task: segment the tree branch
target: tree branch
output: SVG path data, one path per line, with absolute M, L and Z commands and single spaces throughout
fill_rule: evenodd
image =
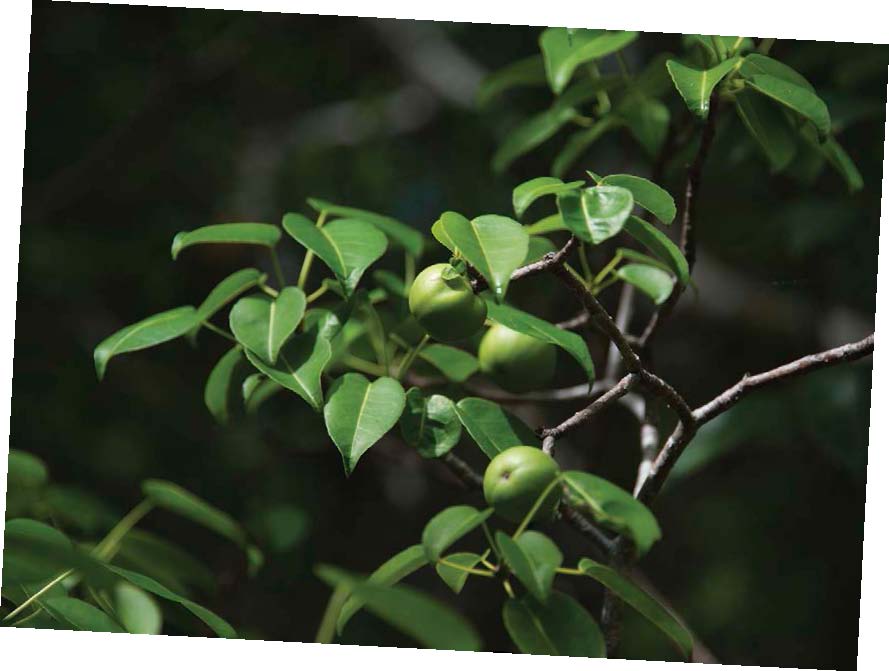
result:
M 585 408 L 577 412 L 566 420 L 554 427 L 542 429 L 538 434 L 545 439 L 556 439 L 591 419 L 598 412 L 630 391 L 639 380 L 639 375 L 631 373 L 622 378 L 619 382 Z
M 516 269 L 511 275 L 510 280 L 514 281 L 550 270 L 562 264 L 565 259 L 577 245 L 577 239 L 572 235 L 567 242 L 560 250 L 553 252 L 549 252 L 543 256 L 540 260 Z M 488 284 L 485 278 L 479 276 L 471 279 L 470 282 L 473 289 L 477 293 L 487 288 Z

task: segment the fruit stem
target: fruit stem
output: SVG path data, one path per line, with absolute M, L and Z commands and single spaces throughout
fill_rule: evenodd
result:
M 297 285 L 299 289 L 304 289 L 312 264 L 314 258 L 314 254 L 311 250 L 307 250 L 300 272 Z M 323 227 L 327 214 L 323 209 L 319 214 L 316 223 L 316 228 L 319 228 Z
M 402 359 L 395 378 L 400 381 L 410 368 L 422 348 L 426 345 L 430 338 L 428 334 L 425 334 L 418 344 L 407 353 Z
M 541 493 L 514 533 L 512 537 L 515 540 L 527 528 L 534 516 L 541 506 L 546 498 L 550 493 L 561 481 L 561 477 L 557 476 Z
M 477 575 L 487 577 L 493 577 L 496 575 L 493 571 L 478 569 L 461 565 L 443 558 L 439 558 L 438 561 L 442 565 L 474 575 Z

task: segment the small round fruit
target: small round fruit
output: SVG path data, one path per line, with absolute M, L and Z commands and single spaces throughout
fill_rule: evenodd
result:
M 501 387 L 512 392 L 519 393 L 541 388 L 547 386 L 551 381 L 555 372 L 557 352 L 554 345 L 518 332 L 499 324 L 494 324 L 482 338 L 478 352 L 481 371 L 488 375 Z
M 527 446 L 517 446 L 508 449 L 496 456 L 489 464 L 484 474 L 483 487 L 485 499 L 499 515 L 514 522 L 520 522 L 526 516 L 545 489 L 550 486 L 559 473 L 559 468 L 554 459 L 538 448 Z M 554 486 L 532 518 L 538 520 L 552 518 L 560 498 L 559 486 Z
M 487 304 L 474 293 L 467 279 L 455 271 L 450 264 L 443 263 L 432 265 L 423 270 L 414 280 L 409 293 L 409 307 L 412 314 L 420 324 L 434 339 L 445 342 L 461 340 L 472 336 L 482 328 L 487 315 Z

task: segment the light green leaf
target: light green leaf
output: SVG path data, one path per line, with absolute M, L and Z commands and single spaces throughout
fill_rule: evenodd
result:
M 508 90 L 519 87 L 546 85 L 547 81 L 543 61 L 540 55 L 535 55 L 512 63 L 488 75 L 482 82 L 477 93 L 477 102 L 479 106 L 485 106 Z
M 452 212 L 444 212 L 441 216 L 433 225 L 431 229 L 432 236 L 441 244 L 450 251 L 452 254 L 456 252 L 456 247 L 454 243 L 445 231 L 443 219 L 453 216 L 463 217 L 460 214 Z
M 124 629 L 108 615 L 94 606 L 79 599 L 68 597 L 55 597 L 40 601 L 41 604 L 51 616 L 67 628 L 80 631 L 88 631 L 110 633 L 125 633 Z
M 266 275 L 253 268 L 247 268 L 235 272 L 224 279 L 211 291 L 202 303 L 198 306 L 196 318 L 197 324 L 189 335 L 193 338 L 201 327 L 201 323 L 209 319 L 219 310 L 244 292 L 265 280 Z
M 714 67 L 707 70 L 700 70 L 689 67 L 675 60 L 668 60 L 666 66 L 673 80 L 675 86 L 691 112 L 704 120 L 709 115 L 710 97 L 715 87 L 742 59 L 737 56 L 720 63 Z
M 142 589 L 128 582 L 122 581 L 115 586 L 113 594 L 114 610 L 128 633 L 157 635 L 161 632 L 163 620 L 161 611 L 156 601 Z
M 427 397 L 420 388 L 412 387 L 406 394 L 406 405 L 400 421 L 402 435 L 407 443 L 418 450 L 421 456 L 428 458 L 438 458 L 450 451 L 458 442 L 462 431 L 462 427 L 452 400 L 443 395 L 433 394 Z
M 531 654 L 598 658 L 605 657 L 606 652 L 604 638 L 601 631 L 593 618 L 575 599 L 563 593 L 554 591 L 543 605 L 529 594 L 517 599 L 505 600 L 502 613 L 504 625 L 511 639 L 522 653 Z
M 447 508 L 435 515 L 426 525 L 422 534 L 422 544 L 425 550 L 426 557 L 430 563 L 436 562 L 447 549 L 460 539 L 481 525 L 494 512 L 491 508 L 480 511 L 471 506 L 459 505 Z
M 186 334 L 196 325 L 197 313 L 193 306 L 183 306 L 154 315 L 120 330 L 103 340 L 94 350 L 94 358 L 97 375 L 99 380 L 103 378 L 110 359 L 115 356 L 148 348 L 169 341 Z
M 501 555 L 513 573 L 529 592 L 541 603 L 545 603 L 550 595 L 556 570 L 561 564 L 563 557 L 561 552 L 555 544 L 543 534 L 533 531 L 526 531 L 516 541 L 502 531 L 497 531 L 495 539 Z
M 384 586 L 391 586 L 429 563 L 422 545 L 417 544 L 409 547 L 390 558 L 372 573 L 367 579 L 367 583 Z M 337 631 L 341 634 L 345 626 L 354 614 L 363 607 L 364 601 L 353 593 L 345 602 L 340 612 L 337 622 Z
M 758 75 L 769 75 L 806 89 L 815 94 L 815 89 L 807 79 L 791 67 L 770 57 L 757 53 L 753 53 L 744 57 L 738 71 L 746 80 Z
M 671 295 L 675 281 L 671 275 L 656 267 L 650 265 L 630 263 L 621 267 L 616 271 L 616 275 L 622 280 L 634 286 L 650 297 L 657 306 L 661 304 Z
M 573 108 L 560 105 L 556 105 L 551 108 L 530 117 L 509 131 L 492 158 L 492 167 L 495 172 L 502 173 L 518 158 L 539 146 L 555 135 L 565 124 L 569 123 L 576 113 Z
M 549 195 L 556 195 L 565 191 L 577 188 L 584 184 L 583 180 L 567 183 L 553 177 L 539 177 L 526 181 L 514 188 L 512 197 L 514 210 L 517 217 L 521 218 L 524 213 L 537 199 Z
M 793 158 L 796 152 L 796 145 L 793 138 L 792 129 L 787 119 L 777 106 L 756 93 L 747 89 L 737 91 L 735 98 L 737 112 L 748 131 L 767 158 L 773 171 L 777 172 L 783 170 Z
M 199 244 L 215 243 L 228 244 L 249 244 L 263 246 L 271 248 L 275 246 L 281 237 L 281 231 L 277 226 L 261 223 L 232 223 L 228 224 L 211 225 L 190 231 L 179 232 L 174 238 L 171 251 L 174 261 L 184 248 Z
M 668 265 L 676 275 L 679 282 L 684 285 L 688 283 L 690 276 L 687 260 L 679 249 L 666 235 L 649 223 L 631 214 L 624 226 L 624 230 L 647 248 L 659 259 Z
M 461 422 L 482 451 L 491 459 L 504 450 L 517 445 L 540 446 L 540 440 L 532 430 L 519 419 L 494 402 L 484 399 L 467 396 L 456 404 L 457 413 Z
M 556 231 L 567 230 L 560 213 L 555 213 L 544 218 L 526 227 L 526 230 L 532 235 L 541 235 Z
M 417 590 L 403 586 L 384 586 L 360 580 L 349 574 L 329 566 L 320 566 L 315 570 L 319 577 L 333 587 L 346 586 L 353 595 L 363 600 L 366 609 L 423 645 L 434 649 L 475 651 L 481 649 L 481 640 L 471 625 L 463 616 Z
M 149 479 L 142 482 L 142 490 L 145 496 L 158 507 L 181 516 L 215 532 L 242 547 L 246 545 L 247 539 L 246 534 L 239 524 L 229 515 L 178 485 L 168 481 Z
M 437 343 L 425 346 L 419 353 L 419 357 L 437 368 L 449 380 L 460 384 L 477 372 L 479 368 L 479 363 L 477 358 L 469 353 L 454 347 Z
M 622 126 L 626 122 L 614 115 L 609 115 L 599 119 L 591 126 L 573 133 L 556 156 L 552 164 L 551 173 L 557 177 L 563 177 L 574 164 L 583 156 L 584 152 L 604 134 L 614 129 Z
M 488 282 L 498 299 L 502 299 L 506 293 L 512 272 L 522 264 L 527 254 L 529 235 L 521 224 L 509 218 L 497 215 L 483 215 L 470 221 L 456 213 L 445 213 L 441 218 L 446 234 L 463 256 Z
M 691 634 L 673 615 L 668 609 L 643 590 L 611 568 L 585 558 L 579 562 L 578 568 L 590 577 L 596 580 L 655 625 L 669 637 L 686 659 L 691 659 L 694 643 Z
M 250 351 L 246 351 L 247 358 L 253 366 L 277 384 L 295 393 L 305 400 L 316 411 L 320 411 L 323 401 L 323 394 L 321 384 L 321 374 L 331 358 L 331 345 L 326 339 L 313 330 L 293 336 L 280 351 L 276 364 L 272 366 Z
M 233 307 L 229 316 L 230 327 L 237 340 L 248 350 L 270 364 L 275 364 L 281 347 L 296 329 L 303 317 L 306 306 L 306 297 L 303 291 L 296 287 L 289 286 L 282 289 L 276 298 L 263 295 L 254 295 L 242 298 Z
M 627 174 L 613 174 L 603 178 L 599 185 L 623 187 L 631 192 L 635 203 L 656 217 L 665 224 L 670 225 L 676 217 L 676 208 L 674 200 L 667 191 L 647 179 Z
M 243 359 L 240 346 L 236 345 L 222 356 L 212 370 L 207 380 L 204 391 L 204 399 L 206 407 L 217 422 L 224 425 L 228 423 L 229 415 L 229 399 L 231 391 L 232 380 L 236 369 Z
M 565 225 L 582 240 L 594 244 L 599 244 L 619 233 L 632 210 L 634 204 L 632 192 L 624 188 L 615 186 L 596 186 L 563 194 L 558 197 L 558 207 Z
M 435 566 L 437 573 L 448 586 L 453 591 L 457 594 L 461 592 L 470 574 L 466 571 L 445 564 L 440 561 Z M 475 553 L 463 552 L 459 552 L 444 557 L 444 560 L 451 564 L 455 564 L 468 569 L 472 569 L 482 560 L 481 556 Z
M 328 399 L 324 407 L 324 417 L 328 433 L 342 455 L 346 475 L 351 474 L 363 454 L 378 441 L 396 424 L 405 406 L 405 393 L 399 382 L 389 377 L 381 377 L 371 383 L 362 374 L 348 373 L 335 381 L 329 390 Z
M 8 459 L 8 487 L 37 488 L 46 484 L 48 480 L 48 470 L 42 460 L 30 453 L 10 448 Z
M 307 201 L 312 208 L 319 212 L 324 211 L 329 215 L 351 219 L 356 219 L 369 223 L 383 233 L 391 241 L 409 252 L 412 256 L 417 257 L 422 255 L 424 244 L 423 235 L 417 230 L 392 217 L 357 208 L 334 204 L 317 198 L 308 198 Z
M 375 226 L 362 219 L 337 219 L 322 228 L 318 228 L 304 216 L 290 213 L 284 216 L 283 225 L 286 232 L 298 242 L 310 250 L 324 262 L 342 284 L 347 296 L 352 294 L 366 269 L 386 252 L 387 244 L 386 236 Z
M 565 28 L 547 28 L 540 36 L 540 45 L 543 56 L 547 78 L 553 91 L 558 95 L 568 85 L 577 67 L 586 62 L 604 57 L 627 46 L 636 39 L 638 33 L 634 32 L 575 29 L 571 33 Z
M 589 511 L 596 521 L 602 525 L 630 538 L 634 543 L 640 556 L 645 554 L 656 541 L 660 539 L 661 533 L 657 520 L 648 508 L 626 491 L 604 479 L 581 471 L 567 471 L 562 473 L 566 491 L 572 499 Z
M 812 122 L 821 140 L 827 139 L 831 130 L 831 120 L 827 106 L 816 94 L 806 88 L 771 75 L 760 74 L 751 76 L 747 81 L 750 87 L 762 94 L 776 101 Z
M 505 304 L 498 304 L 488 300 L 488 317 L 495 322 L 514 330 L 542 341 L 556 345 L 573 357 L 582 368 L 588 381 L 592 383 L 595 377 L 594 365 L 588 348 L 583 338 L 574 332 L 561 329 L 554 325 L 535 316 Z
M 219 636 L 225 638 L 237 638 L 237 634 L 230 624 L 208 609 L 170 590 L 150 577 L 115 566 L 109 566 L 109 570 L 136 586 L 145 591 L 182 606 L 202 621 Z

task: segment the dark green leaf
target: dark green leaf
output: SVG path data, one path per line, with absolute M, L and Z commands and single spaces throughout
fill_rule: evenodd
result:
M 67 628 L 80 631 L 88 631 L 110 633 L 125 633 L 125 630 L 105 613 L 94 606 L 79 599 L 68 597 L 56 597 L 40 601 L 41 604 L 52 617 L 61 623 Z
M 462 427 L 452 400 L 443 395 L 433 394 L 427 397 L 420 388 L 412 387 L 406 394 L 406 405 L 400 421 L 402 435 L 407 443 L 418 450 L 421 455 L 427 458 L 438 458 L 450 451 L 458 442 L 462 431 Z
M 831 129 L 831 120 L 827 106 L 816 94 L 806 88 L 771 75 L 759 74 L 751 77 L 747 80 L 750 86 L 757 91 L 790 109 L 812 122 L 819 136 L 823 140 L 829 136 Z
M 641 243 L 656 257 L 668 265 L 676 275 L 680 283 L 684 285 L 688 283 L 690 276 L 687 260 L 679 249 L 666 235 L 649 223 L 631 214 L 624 225 L 624 230 Z
M 204 592 L 213 592 L 217 584 L 216 578 L 211 570 L 186 551 L 168 541 L 149 532 L 137 528 L 130 531 L 121 542 L 115 562 L 124 568 L 130 569 L 149 576 L 176 592 L 187 593 L 192 589 L 198 589 Z
M 517 217 L 521 218 L 524 213 L 537 199 L 549 195 L 556 195 L 565 191 L 574 189 L 583 185 L 584 181 L 578 181 L 566 183 L 559 179 L 552 177 L 539 177 L 527 181 L 514 188 L 512 197 L 514 210 Z
M 586 62 L 604 57 L 625 47 L 636 39 L 639 33 L 633 32 L 576 29 L 569 33 L 567 28 L 547 28 L 540 36 L 539 40 L 544 62 L 547 78 L 553 91 L 558 95 L 568 85 L 577 67 Z
M 628 96 L 621 104 L 616 113 L 618 117 L 628 128 L 631 134 L 652 159 L 658 155 L 669 131 L 670 109 L 659 100 L 637 94 Z
M 674 84 L 691 112 L 704 120 L 709 115 L 710 100 L 711 94 L 718 83 L 735 68 L 742 59 L 736 56 L 720 63 L 714 67 L 707 70 L 699 70 L 687 66 L 675 60 L 667 61 L 666 66 L 673 80 Z
M 242 355 L 240 346 L 236 345 L 220 358 L 208 377 L 205 387 L 204 394 L 205 404 L 213 417 L 221 424 L 227 424 L 229 417 L 229 400 L 233 376 L 238 364 L 244 360 Z
M 150 479 L 142 482 L 142 489 L 145 496 L 157 506 L 181 516 L 209 529 L 230 540 L 240 546 L 246 545 L 247 539 L 244 531 L 237 522 L 224 512 L 176 484 L 161 480 Z
M 513 573 L 529 592 L 541 603 L 545 603 L 549 597 L 556 569 L 562 564 L 562 554 L 552 541 L 538 532 L 524 532 L 517 541 L 501 531 L 497 531 L 495 539 L 501 555 Z
M 635 544 L 640 556 L 646 553 L 655 542 L 660 539 L 661 533 L 657 520 L 648 508 L 626 491 L 602 478 L 580 471 L 565 471 L 563 478 L 568 494 L 592 514 L 596 521 L 602 525 L 630 538 Z
M 623 125 L 624 121 L 613 115 L 609 115 L 599 119 L 591 126 L 573 133 L 553 160 L 551 171 L 556 177 L 563 177 L 568 171 L 581 157 L 587 149 L 603 135 L 607 132 Z
M 392 217 L 356 208 L 334 204 L 317 198 L 308 198 L 307 203 L 318 212 L 325 212 L 329 215 L 364 221 L 372 225 L 384 234 L 391 241 L 406 250 L 416 258 L 422 255 L 424 244 L 423 236 L 420 232 Z
M 378 441 L 396 424 L 405 406 L 405 393 L 400 383 L 391 377 L 381 377 L 371 383 L 362 374 L 348 373 L 335 381 L 330 389 L 327 402 L 324 407 L 324 418 L 329 435 L 341 453 L 346 474 L 351 474 L 363 454 Z
M 520 652 L 528 654 L 570 656 L 596 658 L 606 656 L 604 636 L 593 618 L 577 601 L 563 593 L 554 591 L 543 605 L 529 594 L 517 599 L 509 599 L 504 603 L 502 615 L 506 630 Z
M 558 207 L 565 225 L 582 240 L 594 244 L 599 244 L 619 233 L 633 208 L 634 203 L 632 193 L 625 188 L 614 186 L 597 186 L 562 194 L 558 198 Z
M 451 346 L 436 343 L 426 346 L 419 352 L 419 357 L 434 366 L 451 381 L 461 383 L 470 377 L 478 371 L 479 365 L 477 358 L 467 352 Z
M 829 137 L 820 147 L 823 154 L 840 175 L 845 179 L 848 188 L 851 193 L 858 191 L 863 187 L 863 179 L 855 163 L 835 138 Z
M 746 89 L 737 92 L 735 98 L 738 115 L 753 138 L 768 159 L 773 171 L 783 170 L 793 158 L 796 152 L 796 145 L 793 138 L 792 129 L 787 119 L 777 106 L 754 92 Z
M 665 224 L 671 224 L 676 215 L 676 206 L 673 198 L 666 190 L 646 179 L 626 174 L 617 174 L 604 177 L 600 185 L 623 187 L 631 192 L 635 203 L 652 214 Z
M 807 79 L 791 67 L 770 57 L 755 52 L 744 57 L 738 71 L 746 80 L 758 75 L 769 75 L 806 89 L 815 94 L 815 89 Z
M 460 594 L 470 574 L 466 571 L 450 566 L 439 561 L 435 566 L 437 573 L 453 592 Z M 483 558 L 478 554 L 466 552 L 458 552 L 442 558 L 450 564 L 455 564 L 472 570 Z
M 478 527 L 493 513 L 493 509 L 478 510 L 471 506 L 459 505 L 447 508 L 436 515 L 426 524 L 422 534 L 422 543 L 429 563 L 435 563 L 447 549 L 460 539 Z
M 573 108 L 560 105 L 556 105 L 546 111 L 533 115 L 515 127 L 511 129 L 497 149 L 492 160 L 492 167 L 495 172 L 502 173 L 518 158 L 539 146 L 555 135 L 558 131 L 574 117 L 576 113 Z
M 212 225 L 193 230 L 178 233 L 174 238 L 171 251 L 173 259 L 176 259 L 182 250 L 193 245 L 211 243 L 234 244 L 250 244 L 263 246 L 271 248 L 275 246 L 281 237 L 281 231 L 277 226 L 261 223 L 233 223 L 227 224 Z
M 103 378 L 109 360 L 115 356 L 148 348 L 169 341 L 186 334 L 197 324 L 197 312 L 193 306 L 184 306 L 159 313 L 122 329 L 102 341 L 94 350 L 94 358 L 97 375 L 99 380 Z
M 422 545 L 417 544 L 409 547 L 395 555 L 385 562 L 368 577 L 367 582 L 371 584 L 386 586 L 391 586 L 429 563 Z M 341 634 L 346 624 L 356 612 L 362 608 L 364 604 L 363 600 L 353 593 L 345 602 L 340 612 L 337 622 L 337 631 Z
M 621 267 L 616 271 L 616 275 L 622 280 L 634 286 L 650 297 L 657 306 L 661 304 L 671 295 L 675 281 L 671 275 L 654 266 L 642 264 L 628 264 Z
M 519 87 L 536 86 L 540 85 L 545 86 L 547 82 L 543 61 L 540 55 L 535 55 L 512 63 L 488 75 L 482 82 L 477 93 L 477 102 L 479 106 L 485 106 L 508 90 Z
M 522 421 L 493 402 L 482 398 L 467 397 L 458 402 L 456 406 L 458 417 L 463 425 L 483 452 L 491 459 L 504 450 L 517 445 L 540 446 L 540 439 Z
M 691 659 L 694 644 L 692 636 L 667 608 L 632 582 L 609 567 L 585 558 L 580 561 L 578 568 L 590 577 L 598 581 L 660 629 L 669 637 L 686 659 Z
M 43 461 L 29 453 L 10 448 L 8 460 L 8 487 L 36 488 L 44 485 L 48 480 L 48 471 Z
M 360 580 L 349 574 L 329 566 L 319 566 L 316 571 L 320 578 L 333 587 L 346 586 L 353 595 L 363 600 L 365 608 L 399 630 L 426 646 L 435 649 L 466 650 L 473 651 L 481 649 L 481 640 L 471 625 L 461 615 L 428 596 L 414 589 L 403 586 L 384 586 Z
M 277 384 L 296 393 L 308 403 L 316 411 L 320 410 L 323 402 L 323 394 L 321 384 L 321 374 L 331 358 L 331 347 L 329 342 L 315 331 L 298 334 L 291 338 L 282 349 L 274 366 L 269 365 L 261 358 L 249 351 L 245 352 L 251 364 Z

